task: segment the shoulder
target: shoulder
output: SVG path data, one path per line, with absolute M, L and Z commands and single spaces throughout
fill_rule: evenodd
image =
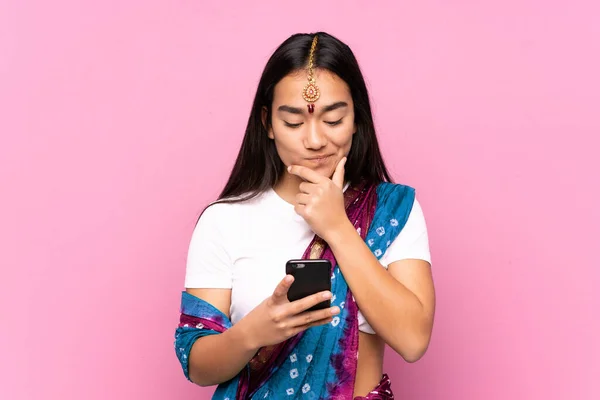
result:
M 405 198 L 414 199 L 416 190 L 413 187 L 398 183 L 382 182 L 377 185 L 377 192 L 379 198 L 387 199 L 389 197 Z
M 397 218 L 405 220 L 411 212 L 412 209 L 415 202 L 416 192 L 414 188 L 407 185 L 387 182 L 383 182 L 377 185 L 377 210 L 386 214 L 392 214 Z
M 393 219 L 396 230 L 396 234 L 388 248 L 382 260 L 382 264 L 387 265 L 399 260 L 408 259 L 418 259 L 428 261 L 431 265 L 431 256 L 429 248 L 429 241 L 425 217 L 420 203 L 415 194 L 414 189 L 404 185 L 394 185 L 387 188 L 390 192 L 396 192 L 396 201 L 390 201 L 394 204 L 393 208 L 389 206 L 390 202 L 388 198 L 388 207 L 382 207 L 388 211 L 383 213 Z
M 385 182 L 381 188 L 378 188 L 378 193 L 382 194 L 380 200 L 386 203 L 382 206 L 399 221 L 401 226 L 401 236 L 415 238 L 422 237 L 427 235 L 427 230 L 425 218 L 420 202 L 417 198 L 416 191 L 413 187 L 406 185 L 389 183 Z
M 203 211 L 198 219 L 196 227 L 202 226 L 214 229 L 230 225 L 242 221 L 249 212 L 257 212 L 263 205 L 264 192 L 253 198 L 246 200 L 241 200 L 238 198 L 228 198 L 215 201 L 209 204 Z

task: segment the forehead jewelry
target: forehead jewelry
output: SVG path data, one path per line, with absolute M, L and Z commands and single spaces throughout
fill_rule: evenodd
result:
M 314 55 L 317 43 L 317 37 L 315 34 L 311 47 L 309 56 L 308 71 L 308 83 L 304 87 L 302 94 L 303 98 L 310 104 L 307 105 L 308 109 L 308 112 L 312 114 L 314 111 L 314 102 L 319 99 L 320 95 L 320 91 L 315 82 L 314 73 Z

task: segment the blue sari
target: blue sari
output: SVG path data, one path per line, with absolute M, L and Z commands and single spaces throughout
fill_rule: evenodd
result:
M 212 399 L 221 400 L 301 398 L 314 399 L 351 399 L 353 395 L 358 354 L 358 307 L 331 250 L 321 238 L 315 236 L 302 258 L 328 258 L 334 267 L 332 271 L 332 305 L 338 305 L 341 311 L 330 324 L 311 328 L 278 345 L 262 348 L 236 377 L 218 386 Z M 346 211 L 350 220 L 377 259 L 381 258 L 391 243 L 404 227 L 413 206 L 415 195 L 414 189 L 407 186 L 381 182 L 378 186 L 364 184 L 348 188 L 344 194 Z M 184 291 L 182 295 L 180 324 L 175 333 L 175 350 L 185 375 L 189 381 L 188 361 L 191 348 L 195 341 L 204 336 L 221 333 L 233 326 L 228 317 L 210 304 Z M 382 391 L 389 392 L 388 397 L 372 397 L 390 400 L 393 396 L 388 384 Z

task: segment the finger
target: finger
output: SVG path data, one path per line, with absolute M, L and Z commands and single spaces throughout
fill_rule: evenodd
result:
M 324 325 L 332 322 L 334 317 L 332 317 L 334 316 L 319 320 L 318 320 L 310 324 L 305 328 L 307 329 L 311 327 L 322 325 Z
M 299 314 L 305 311 L 313 306 L 330 299 L 332 295 L 330 291 L 324 291 L 297 300 L 290 303 L 290 311 L 289 315 L 294 315 Z
M 306 167 L 294 165 L 288 167 L 288 171 L 289 173 L 300 177 L 306 181 L 313 183 L 318 183 L 323 182 L 326 178 L 322 175 Z
M 311 200 L 312 196 L 308 194 L 304 193 L 300 193 L 296 195 L 296 200 L 297 204 L 304 205 L 308 205 Z
M 280 304 L 289 302 L 287 295 L 289 289 L 295 278 L 291 275 L 286 275 L 282 281 L 278 284 L 273 293 L 272 298 L 276 304 Z
M 305 204 L 296 203 L 294 206 L 294 210 L 296 213 L 297 214 L 305 218 L 306 206 Z
M 331 323 L 333 321 L 333 317 L 329 317 L 324 319 L 318 320 L 306 325 L 302 325 L 292 329 L 293 336 L 308 329 L 312 327 L 324 325 Z
M 301 192 L 309 194 L 316 193 L 320 185 L 308 182 L 303 182 L 299 184 L 299 188 Z
M 345 166 L 347 159 L 346 157 L 343 157 L 337 165 L 334 173 L 332 177 L 333 182 L 338 188 L 343 189 L 344 184 Z
M 324 309 L 302 313 L 290 318 L 289 321 L 289 325 L 293 327 L 306 326 L 310 325 L 318 321 L 324 320 L 330 318 L 340 313 L 339 307 L 335 306 Z

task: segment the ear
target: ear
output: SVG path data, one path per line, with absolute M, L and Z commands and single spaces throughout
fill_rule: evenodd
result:
M 263 106 L 261 112 L 261 118 L 263 126 L 267 131 L 269 139 L 274 139 L 274 137 L 272 127 L 270 122 L 270 120 L 268 124 L 267 121 L 268 110 L 266 106 Z

